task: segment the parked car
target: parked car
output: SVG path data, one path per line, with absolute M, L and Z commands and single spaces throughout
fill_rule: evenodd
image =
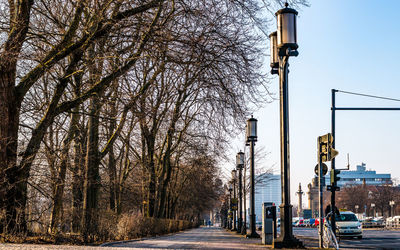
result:
M 297 227 L 304 227 L 304 221 L 305 220 L 301 219 L 297 221 L 296 226 Z
M 342 211 L 339 216 L 336 216 L 336 223 L 339 235 L 341 236 L 356 237 L 359 239 L 363 238 L 362 237 L 362 225 L 360 221 L 359 221 L 354 213 L 349 211 Z
M 314 223 L 314 227 L 318 227 L 319 225 L 319 220 L 320 219 L 316 218 Z M 322 222 L 324 223 L 325 218 L 322 218 Z
M 312 218 L 310 218 L 309 221 L 309 225 L 310 227 L 314 227 L 315 225 L 315 223 L 316 219 Z
M 366 218 L 368 219 L 362 220 L 361 224 L 362 222 L 362 227 L 365 228 L 369 228 L 376 227 L 377 225 L 376 221 L 375 220 L 371 218 Z
M 373 219 L 375 221 L 376 227 L 385 227 L 386 224 L 384 219 L 382 217 L 378 217 Z

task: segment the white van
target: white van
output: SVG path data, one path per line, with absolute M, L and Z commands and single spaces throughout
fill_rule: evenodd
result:
M 359 221 L 354 213 L 350 211 L 342 211 L 341 213 L 340 211 L 340 216 L 336 216 L 336 223 L 339 235 L 342 236 L 356 237 L 359 239 L 363 238 L 362 237 L 362 225 L 360 221 Z

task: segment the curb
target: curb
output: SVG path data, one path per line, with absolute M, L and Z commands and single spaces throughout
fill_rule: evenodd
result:
M 148 239 L 150 238 L 142 238 L 138 239 L 130 240 L 120 241 L 116 241 L 104 243 L 98 246 L 100 247 L 104 247 L 111 246 L 117 244 L 126 243 L 139 241 Z

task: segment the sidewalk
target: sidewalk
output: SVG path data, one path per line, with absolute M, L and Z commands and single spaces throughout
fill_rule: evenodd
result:
M 121 247 L 145 249 L 163 248 L 166 249 L 244 249 L 269 249 L 268 246 L 261 245 L 261 239 L 247 239 L 246 237 L 231 231 L 218 227 L 202 227 L 194 229 L 188 230 L 176 234 L 146 239 L 106 244 L 102 246 L 109 247 Z

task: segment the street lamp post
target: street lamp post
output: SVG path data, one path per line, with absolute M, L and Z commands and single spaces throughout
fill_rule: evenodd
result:
M 251 188 L 250 193 L 250 227 L 251 233 L 246 237 L 251 238 L 258 238 L 261 236 L 260 235 L 256 233 L 256 226 L 255 203 L 255 185 L 254 162 L 254 147 L 255 143 L 257 140 L 257 119 L 256 119 L 252 117 L 251 118 L 247 120 L 247 127 L 246 125 L 247 131 L 246 129 L 247 141 L 249 142 L 250 146 L 250 184 Z
M 237 152 L 236 161 L 237 170 L 239 171 L 239 177 L 238 175 L 239 180 L 238 187 L 239 198 L 238 217 L 238 230 L 237 232 L 242 234 L 246 234 L 245 230 L 244 232 L 243 229 L 243 213 L 242 208 L 243 210 L 242 203 L 242 198 L 243 200 L 242 193 L 242 171 L 244 164 L 244 154 L 241 150 L 238 154 Z
M 373 203 L 371 203 L 370 207 L 372 208 L 373 212 L 373 218 L 377 217 L 376 216 L 375 209 L 375 204 Z
M 291 248 L 302 247 L 302 242 L 295 238 L 293 234 L 292 221 L 292 206 L 290 203 L 290 172 L 289 149 L 289 120 L 288 89 L 288 61 L 290 56 L 297 56 L 298 54 L 296 18 L 298 13 L 296 10 L 289 8 L 287 2 L 284 8 L 276 12 L 277 20 L 277 32 L 270 33 L 271 49 L 271 74 L 279 74 L 280 84 L 280 136 L 281 158 L 281 176 L 282 198 L 282 204 L 280 205 L 281 233 L 277 240 L 273 242 L 275 248 Z
M 390 213 L 391 216 L 389 217 L 393 217 L 394 215 L 394 208 L 393 210 L 395 203 L 392 199 L 389 203 L 389 204 L 391 208 L 391 215 Z
M 228 229 L 231 229 L 232 227 L 232 214 L 231 216 L 232 210 L 232 184 L 229 184 L 229 189 L 228 187 L 229 195 L 229 208 L 228 213 L 229 221 L 228 225 L 229 223 Z
M 236 169 L 234 169 L 233 171 L 232 169 L 232 174 L 233 192 L 233 196 L 234 204 L 232 209 L 233 211 L 233 226 L 232 231 L 237 231 L 237 227 L 236 222 L 237 217 L 236 213 L 237 211 L 237 204 L 236 187 Z

